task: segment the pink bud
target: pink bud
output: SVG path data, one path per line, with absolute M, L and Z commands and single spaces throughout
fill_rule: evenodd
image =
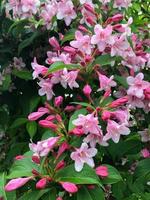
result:
M 111 108 L 115 108 L 123 105 L 128 102 L 128 97 L 126 96 L 123 97 L 118 99 L 112 102 L 109 106 Z
M 108 175 L 108 168 L 105 166 L 100 166 L 96 168 L 96 174 L 102 177 L 107 177 Z
M 89 97 L 92 91 L 91 86 L 90 88 L 90 84 L 89 86 L 88 84 L 84 86 L 83 91 L 83 92 L 85 96 Z
M 15 157 L 15 160 L 21 160 L 25 158 L 23 155 L 19 155 Z
M 86 19 L 89 24 L 93 26 L 94 24 L 95 26 L 95 22 L 92 17 L 88 16 L 87 19 Z
M 106 120 L 110 119 L 111 115 L 112 114 L 108 111 L 104 111 L 102 114 L 102 120 L 106 121 Z
M 65 167 L 65 163 L 63 159 L 62 161 L 61 161 L 56 165 L 55 170 L 57 171 Z
M 58 150 L 57 159 L 62 155 L 62 153 L 69 149 L 69 146 L 67 142 L 63 142 L 60 146 Z
M 65 46 L 63 49 L 64 51 L 68 53 L 75 54 L 76 53 L 76 49 L 74 49 L 74 48 L 69 46 Z
M 149 100 L 150 100 L 150 88 L 146 88 L 144 91 L 145 98 Z
M 59 197 L 55 200 L 63 200 L 62 197 Z
M 57 129 L 57 125 L 51 122 L 52 121 L 44 120 L 40 120 L 39 123 L 39 125 L 43 126 L 42 127 L 54 129 L 54 130 Z
M 63 101 L 63 97 L 61 96 L 57 96 L 59 97 L 56 97 L 54 101 L 54 105 L 57 107 L 61 107 L 59 106 L 61 105 Z
M 93 6 L 92 8 L 89 4 L 85 3 L 84 6 L 85 9 L 95 15 L 95 10 L 94 12 Z
M 104 94 L 104 98 L 105 98 L 109 97 L 111 93 L 111 89 L 107 89 L 105 93 Z
M 92 60 L 92 56 L 88 55 L 86 55 L 85 58 L 85 62 L 88 63 Z
M 123 15 L 121 14 L 117 14 L 112 17 L 112 22 L 118 22 L 122 20 L 123 19 Z
M 39 180 L 36 184 L 36 189 L 44 189 L 45 188 L 47 183 L 47 179 L 45 178 L 43 178 Z
M 79 25 L 78 29 L 84 32 L 88 32 L 88 28 L 87 30 L 84 26 L 80 25 Z
M 77 127 L 75 128 L 68 133 L 73 134 L 79 136 L 85 135 L 84 134 L 84 133 L 83 129 L 78 127 L 77 129 Z
M 66 106 L 64 110 L 68 112 L 72 112 L 73 111 L 76 109 L 75 106 Z
M 60 182 L 60 183 L 65 190 L 70 193 L 76 193 L 78 190 L 77 186 L 75 184 L 68 182 Z
M 39 176 L 39 172 L 37 170 L 33 169 L 32 170 L 32 174 L 36 176 Z
M 47 108 L 41 107 L 40 107 L 37 112 L 34 112 L 28 115 L 28 119 L 31 121 L 34 121 L 38 119 L 44 115 L 44 114 L 49 113 L 49 110 Z
M 57 115 L 55 116 L 57 121 L 60 122 L 62 122 L 62 119 L 60 115 L 59 114 L 55 114 Z
M 13 179 L 7 183 L 7 185 L 5 187 L 5 191 L 9 192 L 10 191 L 16 190 L 16 189 L 21 187 L 27 183 L 28 181 L 32 179 L 32 177 L 27 177 L 29 178 L 19 178 Z
M 49 42 L 51 46 L 55 48 L 55 50 L 60 50 L 60 46 L 56 38 L 54 37 L 53 37 L 49 39 Z
M 40 157 L 37 155 L 33 155 L 32 157 L 32 161 L 37 164 L 40 164 Z
M 46 117 L 46 120 L 50 121 L 54 121 L 55 119 L 55 115 L 48 115 L 50 116 Z
M 146 148 L 142 150 L 141 153 L 144 158 L 150 158 L 150 153 L 148 149 Z

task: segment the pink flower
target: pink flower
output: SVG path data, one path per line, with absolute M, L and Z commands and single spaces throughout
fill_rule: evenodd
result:
M 150 133 L 149 129 L 145 129 L 142 131 L 137 132 L 139 133 L 141 137 L 141 141 L 143 142 L 147 142 L 150 141 Z
M 144 76 L 143 73 L 138 73 L 140 74 L 137 74 L 135 78 L 131 76 L 130 75 L 127 79 L 127 81 L 130 87 L 129 88 L 127 92 L 128 95 L 134 96 L 138 98 L 144 98 L 144 89 L 148 88 L 149 86 L 150 88 L 150 83 L 145 81 L 143 81 Z
M 92 49 L 90 42 L 91 38 L 90 40 L 90 36 L 86 35 L 83 35 L 80 31 L 76 31 L 75 34 L 75 38 L 76 40 L 70 42 L 70 45 L 75 48 L 76 48 L 82 52 L 86 54 L 91 54 L 91 47 Z
M 120 8 L 118 9 L 125 8 L 129 8 L 127 7 L 131 6 L 131 0 L 115 0 L 114 2 L 114 6 L 112 7 L 116 8 Z
M 48 69 L 48 68 L 42 65 L 39 65 L 37 62 L 36 58 L 34 58 L 34 62 L 31 63 L 31 65 L 34 71 L 32 75 L 33 77 L 33 79 L 38 78 L 41 73 L 43 75 L 47 73 Z
M 55 98 L 54 103 L 55 107 L 59 107 L 63 102 L 63 97 L 61 96 L 59 96 Z
M 28 116 L 28 118 L 30 121 L 34 121 L 38 119 L 44 115 L 45 114 L 49 113 L 49 112 L 48 108 L 42 107 L 40 107 L 37 112 L 30 113 Z
M 97 72 L 99 77 L 100 87 L 98 90 L 99 91 L 105 90 L 106 91 L 110 89 L 111 87 L 115 87 L 117 85 L 115 81 L 113 81 L 113 77 L 114 79 L 113 74 L 109 79 L 107 76 L 103 75 L 98 72 Z
M 73 1 L 67 0 L 62 0 L 62 1 L 58 3 L 57 19 L 62 20 L 60 19 L 64 19 L 65 22 L 67 26 L 69 26 L 72 20 L 76 18 L 77 16 L 75 11 L 74 10 L 74 6 L 72 2 Z
M 15 57 L 13 58 L 14 62 L 13 64 L 16 69 L 21 70 L 23 68 L 25 68 L 26 64 L 24 63 L 22 58 L 21 57 L 19 58 Z
M 38 155 L 42 157 L 47 155 L 54 147 L 58 141 L 59 139 L 59 137 L 52 137 L 50 138 L 49 138 L 45 140 L 37 142 L 37 144 L 31 143 L 29 145 L 30 150 L 34 152 L 35 155 Z
M 75 161 L 75 170 L 78 172 L 80 172 L 82 169 L 84 165 L 84 163 L 86 163 L 91 167 L 93 168 L 95 166 L 94 163 L 92 156 L 93 158 L 97 153 L 97 149 L 95 148 L 89 148 L 87 144 L 86 143 L 82 143 L 81 147 L 77 149 L 76 150 L 76 151 L 71 153 L 71 159 Z
M 90 95 L 92 91 L 91 86 L 87 84 L 87 85 L 84 86 L 83 91 L 84 95 L 88 97 L 90 97 Z
M 100 2 L 104 5 L 108 4 L 111 0 L 100 0 Z
M 38 0 L 21 0 L 22 10 L 25 14 L 26 13 L 31 14 L 29 13 L 33 14 L 36 14 L 40 5 L 40 1 Z
M 104 30 L 101 25 L 97 24 L 94 28 L 95 35 L 92 36 L 91 41 L 92 44 L 97 44 L 98 46 L 99 51 L 103 52 L 105 49 L 106 48 L 107 44 L 111 44 L 113 43 L 112 30 L 112 26 L 110 25 L 108 25 Z
M 37 84 L 41 87 L 38 92 L 40 96 L 46 95 L 47 99 L 47 100 L 51 100 L 54 94 L 52 89 L 53 87 L 53 83 L 52 85 L 51 79 L 47 78 L 48 79 L 41 79 L 39 83 Z
M 103 179 L 103 177 L 107 177 L 108 175 L 108 168 L 105 166 L 100 166 L 96 168 L 96 174 L 102 177 Z
M 107 128 L 107 132 L 105 136 L 104 135 L 104 140 L 106 141 L 110 139 L 110 138 L 116 143 L 118 143 L 120 138 L 120 135 L 126 135 L 130 134 L 130 132 L 129 128 L 128 128 L 123 124 L 121 124 L 121 125 L 112 120 L 108 120 Z
M 141 153 L 144 158 L 150 158 L 150 151 L 146 148 L 144 149 L 142 149 Z
M 60 182 L 60 183 L 65 190 L 70 193 L 76 193 L 78 190 L 77 186 L 75 184 L 68 182 Z
M 36 189 L 44 189 L 45 188 L 47 183 L 47 179 L 45 178 L 43 178 L 39 180 L 36 184 Z
M 5 191 L 9 192 L 17 189 L 18 188 L 22 187 L 24 185 L 30 180 L 32 179 L 32 177 L 29 177 L 25 178 L 19 178 L 13 179 L 7 183 L 5 187 Z
M 76 81 L 78 75 L 78 71 L 72 71 L 68 72 L 67 69 L 64 69 L 63 71 L 63 75 L 61 77 L 61 85 L 65 88 L 67 88 L 67 83 L 68 85 L 71 89 L 76 88 L 80 87 L 79 86 L 77 82 Z
M 99 134 L 99 132 L 100 128 L 98 124 L 99 122 L 98 123 L 98 119 L 96 116 L 95 118 L 93 114 L 89 114 L 85 116 L 86 115 L 79 114 L 77 119 L 76 119 L 71 122 L 76 126 L 80 126 L 82 127 L 85 134 L 90 133 L 95 133 Z

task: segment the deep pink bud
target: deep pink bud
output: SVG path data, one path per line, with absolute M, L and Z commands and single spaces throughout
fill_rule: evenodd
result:
M 88 32 L 88 28 L 87 30 L 83 25 L 79 25 L 78 29 L 84 32 Z
M 45 188 L 47 183 L 47 179 L 45 178 L 43 178 L 39 180 L 36 184 L 36 189 L 44 189 Z
M 150 158 L 150 153 L 148 149 L 146 148 L 142 150 L 141 149 L 141 153 L 144 158 Z
M 49 39 L 49 42 L 51 46 L 55 48 L 55 50 L 60 50 L 60 46 L 56 38 L 54 37 L 53 37 Z
M 75 128 L 68 133 L 73 134 L 79 136 L 85 135 L 84 134 L 84 132 L 82 128 L 76 128 L 78 127 Z
M 144 91 L 145 98 L 149 100 L 150 100 L 150 88 L 146 88 Z
M 64 160 L 61 161 L 56 165 L 55 170 L 57 171 L 65 167 L 66 163 L 65 164 Z
M 128 97 L 126 96 L 123 97 L 118 99 L 112 102 L 109 106 L 111 108 L 115 108 L 123 105 L 128 102 Z
M 56 115 L 49 115 L 48 118 L 47 116 L 45 120 L 52 121 L 54 121 L 56 117 L 54 116 Z
M 91 86 L 90 88 L 90 84 L 89 86 L 88 84 L 84 86 L 83 91 L 83 92 L 85 96 L 89 97 L 92 91 Z
M 5 191 L 9 192 L 10 191 L 16 190 L 16 189 L 21 187 L 27 183 L 28 181 L 32 179 L 32 177 L 27 177 L 29 178 L 19 178 L 13 179 L 7 183 L 5 187 Z
M 105 98 L 109 97 L 111 93 L 111 89 L 108 89 L 104 94 L 104 98 Z
M 73 111 L 76 109 L 75 106 L 66 106 L 64 110 L 68 112 L 72 112 Z
M 32 170 L 32 174 L 36 176 L 39 176 L 39 172 L 37 170 L 33 169 Z
M 56 158 L 58 159 L 62 154 L 64 152 L 69 149 L 69 146 L 67 142 L 63 142 L 60 146 L 58 150 L 58 153 Z
M 44 115 L 44 114 L 49 113 L 49 110 L 48 109 L 44 107 L 40 107 L 37 112 L 30 113 L 28 116 L 28 118 L 30 121 L 34 121 L 38 119 Z
M 51 122 L 52 121 L 44 120 L 40 120 L 39 123 L 39 125 L 43 126 L 42 127 L 54 129 L 54 130 L 57 129 L 57 125 Z
M 104 111 L 102 114 L 102 120 L 106 121 L 106 120 L 110 119 L 111 115 L 112 114 L 108 111 Z
M 60 182 L 60 183 L 65 190 L 70 193 L 76 193 L 78 190 L 77 186 L 75 184 L 68 182 Z
M 112 17 L 112 22 L 118 22 L 122 20 L 123 19 L 123 15 L 121 14 L 117 14 Z
M 99 176 L 103 177 L 107 177 L 108 175 L 108 168 L 105 166 L 100 166 L 96 168 L 96 174 Z
M 55 114 L 57 115 L 55 116 L 57 121 L 60 122 L 62 122 L 62 119 L 60 115 L 59 114 Z
M 40 157 L 37 155 L 33 155 L 32 157 L 32 161 L 37 164 L 40 164 Z
M 76 53 L 76 49 L 73 49 L 75 48 L 68 46 L 66 46 L 62 49 L 68 53 L 75 54 Z
M 25 158 L 23 155 L 19 155 L 15 157 L 15 160 L 21 160 Z
M 95 26 L 95 22 L 92 17 L 88 16 L 90 17 L 86 17 L 88 18 L 86 19 L 89 24 L 93 26 L 94 24 Z
M 93 6 L 92 8 L 89 4 L 85 3 L 84 6 L 85 9 L 95 15 L 95 10 L 94 12 Z
M 63 97 L 61 96 L 57 96 L 59 97 L 56 97 L 54 101 L 54 105 L 57 107 L 61 107 L 60 106 L 63 102 Z
M 55 200 L 63 200 L 62 197 L 59 197 Z

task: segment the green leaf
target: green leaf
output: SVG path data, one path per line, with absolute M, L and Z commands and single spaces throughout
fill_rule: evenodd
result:
M 116 183 L 123 180 L 122 179 L 122 178 L 118 170 L 110 165 L 106 165 L 108 164 L 104 165 L 105 166 L 108 168 L 108 177 L 104 178 L 102 181 L 103 184 L 112 184 Z
M 77 200 L 105 200 L 104 194 L 101 188 L 99 187 L 94 188 L 96 189 L 90 189 L 92 190 L 85 188 L 87 187 L 82 187 L 77 194 Z
M 18 54 L 20 54 L 22 50 L 32 44 L 35 39 L 36 38 L 41 35 L 41 32 L 37 31 L 35 31 L 31 36 L 24 40 L 19 44 L 18 50 Z
M 21 197 L 17 200 L 39 200 L 43 195 L 49 191 L 49 189 L 45 189 L 47 190 L 42 190 L 30 191 L 26 193 Z
M 31 138 L 33 138 L 37 131 L 37 123 L 34 121 L 30 122 L 29 121 L 26 125 L 27 132 L 28 132 Z
M 42 200 L 56 200 L 56 196 L 57 192 L 55 188 L 51 188 L 53 189 L 50 189 L 47 193 L 42 196 Z
M 25 123 L 29 121 L 25 118 L 19 118 L 15 120 L 10 127 L 12 129 L 20 127 L 20 126 L 25 124 Z
M 73 115 L 71 117 L 69 121 L 69 125 L 68 129 L 69 131 L 73 129 L 74 128 L 76 127 L 72 124 L 73 119 L 74 120 L 77 119 L 79 114 L 81 114 L 86 115 L 87 111 L 86 109 L 82 109 L 75 111 Z
M 136 168 L 134 175 L 136 178 L 139 177 L 146 176 L 149 172 L 150 174 L 150 159 L 146 159 L 139 161 L 139 162 Z
M 114 78 L 117 82 L 123 86 L 123 87 L 128 88 L 128 86 L 126 78 L 122 76 L 115 75 Z
M 5 75 L 5 81 L 4 79 L 3 83 L 1 87 L 3 91 L 5 91 L 9 89 L 10 85 L 12 80 L 11 81 L 11 76 L 9 75 Z
M 49 68 L 48 70 L 48 74 L 51 73 L 61 70 L 65 69 L 63 68 L 70 69 L 79 69 L 81 66 L 77 64 L 65 64 L 62 62 L 58 62 L 60 61 L 53 63 Z
M 10 170 L 10 172 L 8 176 L 7 175 L 7 179 L 11 179 L 25 176 L 26 177 L 32 176 L 33 175 L 32 173 L 32 169 L 36 169 L 37 171 L 39 170 L 38 166 L 34 163 L 32 161 L 31 156 L 32 158 L 32 153 L 30 152 L 28 152 L 24 154 L 24 158 L 21 160 L 19 160 L 15 161 Z
M 89 165 L 84 165 L 84 167 L 81 172 L 76 172 L 74 166 L 75 165 L 70 165 L 65 168 L 59 171 L 58 172 L 55 177 L 55 178 L 58 182 L 61 181 L 68 182 L 66 181 L 71 182 L 77 184 L 96 184 L 101 185 L 99 177 L 96 175 L 95 170 L 88 166 Z
M 99 64 L 101 66 L 110 65 L 112 61 L 115 61 L 115 58 L 110 56 L 109 54 L 104 54 L 106 55 L 102 55 L 96 58 L 94 62 L 94 64 Z
M 67 31 L 67 35 L 66 33 L 61 43 L 62 46 L 65 42 L 69 41 L 74 40 L 75 36 L 75 31 L 77 30 L 74 29 L 70 30 L 68 33 Z
M 24 70 L 19 71 L 16 69 L 15 68 L 12 72 L 12 74 L 19 78 L 26 80 L 32 80 L 32 73 L 30 71 Z

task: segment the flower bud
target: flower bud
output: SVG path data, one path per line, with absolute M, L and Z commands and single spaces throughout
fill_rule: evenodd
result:
M 65 190 L 70 193 L 76 193 L 78 190 L 77 186 L 75 184 L 68 182 L 60 182 L 60 183 Z
M 54 130 L 58 129 L 57 128 L 57 125 L 51 122 L 52 121 L 44 120 L 40 120 L 39 122 L 39 126 L 40 124 L 41 126 L 46 128 L 50 128 Z
M 40 164 L 40 157 L 37 155 L 33 155 L 32 157 L 32 161 L 37 164 Z
M 150 158 L 150 153 L 148 149 L 146 148 L 142 150 L 141 153 L 144 159 L 145 158 Z
M 89 86 L 88 84 L 84 86 L 83 91 L 83 92 L 85 96 L 89 97 L 92 91 L 91 86 L 90 88 L 90 84 Z
M 64 168 L 65 167 L 65 163 L 63 159 L 62 161 L 61 161 L 56 165 L 55 170 L 57 171 Z
M 49 39 L 49 42 L 52 47 L 54 47 L 55 50 L 60 50 L 60 46 L 56 38 L 54 37 L 53 37 Z
M 128 102 L 128 97 L 126 96 L 123 97 L 118 99 L 114 101 L 110 104 L 109 105 L 110 108 L 115 108 L 123 105 Z
M 110 119 L 111 115 L 112 114 L 108 111 L 104 111 L 102 114 L 102 120 L 106 121 L 106 120 Z
M 61 96 L 57 96 L 59 97 L 56 97 L 54 101 L 54 105 L 57 107 L 61 107 L 59 106 L 61 105 L 63 101 L 63 97 Z
M 69 46 L 65 46 L 63 49 L 64 51 L 71 54 L 75 54 L 76 53 L 76 49 L 74 49 L 74 48 Z
M 36 184 L 36 189 L 44 189 L 45 188 L 47 183 L 47 179 L 45 178 L 43 178 L 39 180 Z
M 23 155 L 19 155 L 15 157 L 15 160 L 21 160 L 25 158 Z
M 63 200 L 62 197 L 59 197 L 55 200 Z
M 97 175 L 102 177 L 103 178 L 108 176 L 108 168 L 105 166 L 100 166 L 96 168 L 96 173 Z

